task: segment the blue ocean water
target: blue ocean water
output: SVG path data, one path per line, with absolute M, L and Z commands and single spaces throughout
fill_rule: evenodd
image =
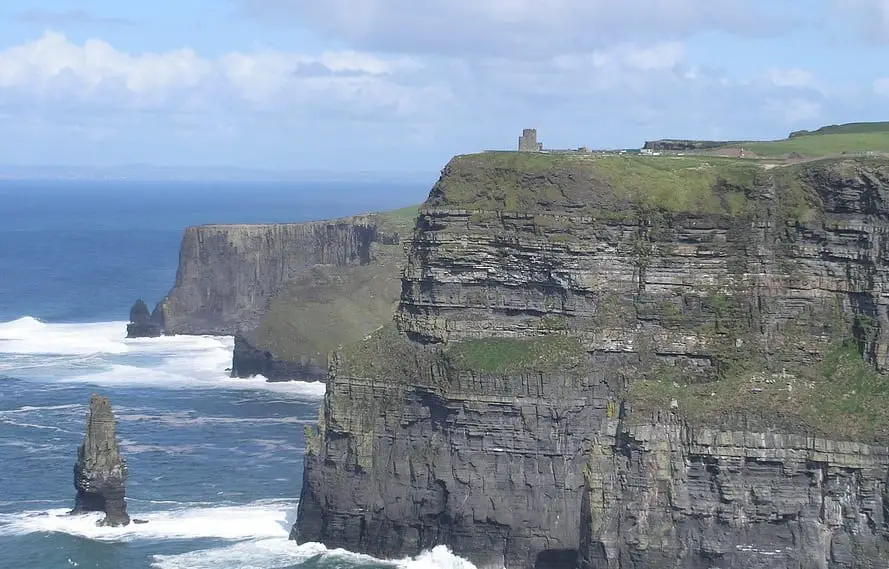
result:
M 304 425 L 315 420 L 323 386 L 299 382 L 276 384 L 227 378 L 233 339 L 225 337 L 177 337 L 125 340 L 125 319 L 132 301 L 141 295 L 151 304 L 160 299 L 174 282 L 180 236 L 185 226 L 202 223 L 303 221 L 418 203 L 427 192 L 423 184 L 260 183 L 0 182 L 0 569 L 99 568 L 159 568 L 416 567 L 469 566 L 440 548 L 412 560 L 385 562 L 313 544 L 298 546 L 286 539 L 296 514 L 301 481 Z M 73 466 L 83 434 L 88 400 L 93 391 L 110 397 L 118 418 L 118 435 L 131 472 L 127 490 L 129 513 L 150 523 L 119 528 L 98 528 L 95 517 L 65 516 L 73 503 Z

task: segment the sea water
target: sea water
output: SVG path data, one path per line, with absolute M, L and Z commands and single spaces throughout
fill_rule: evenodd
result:
M 0 569 L 99 568 L 216 568 L 363 567 L 470 568 L 469 564 L 440 547 L 415 559 L 383 561 L 315 544 L 297 545 L 286 538 L 296 516 L 301 481 L 304 425 L 315 421 L 323 390 L 321 383 L 279 383 L 228 378 L 233 340 L 229 337 L 195 336 L 125 339 L 125 320 L 132 302 L 141 295 L 152 306 L 173 284 L 182 229 L 191 224 L 277 222 L 319 219 L 420 202 L 426 192 L 422 184 L 263 183 L 35 182 L 4 181 L 0 183 Z M 94 392 L 110 397 L 117 417 L 118 436 L 130 470 L 127 492 L 128 513 L 150 523 L 122 528 L 98 528 L 95 516 L 66 516 L 74 501 L 73 467 L 84 432 L 89 396 Z

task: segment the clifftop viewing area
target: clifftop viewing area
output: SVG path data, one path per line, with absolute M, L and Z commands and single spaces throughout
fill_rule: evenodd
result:
M 706 156 L 760 160 L 773 163 L 793 163 L 829 157 L 889 156 L 889 121 L 883 122 L 864 122 L 825 126 L 813 131 L 803 130 L 793 132 L 785 139 L 766 141 L 726 141 L 679 139 L 662 139 L 645 142 L 641 148 L 613 149 L 593 149 L 583 146 L 572 149 L 548 149 L 538 140 L 536 127 L 524 129 L 515 152 L 552 154 L 627 155 L 639 155 Z M 511 152 L 506 150 L 490 150 L 486 152 Z

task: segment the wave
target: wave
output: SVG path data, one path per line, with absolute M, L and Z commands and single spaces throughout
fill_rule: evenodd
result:
M 59 384 L 87 384 L 120 387 L 197 388 L 220 388 L 232 390 L 266 391 L 315 400 L 323 396 L 325 388 L 324 382 L 293 382 L 269 383 L 262 377 L 243 379 L 229 377 L 226 370 L 230 367 L 234 340 L 228 336 L 169 336 L 133 339 L 126 338 L 126 322 L 62 324 L 42 322 L 32 317 L 24 317 L 13 321 L 0 323 L 0 372 L 26 379 L 31 378 Z
M 282 569 L 301 564 L 313 558 L 318 560 L 317 566 L 341 569 L 373 566 L 383 568 L 408 569 L 476 569 L 475 565 L 465 559 L 455 555 L 445 546 L 438 546 L 415 557 L 398 560 L 384 560 L 340 549 L 329 549 L 321 543 L 307 543 L 299 545 L 280 537 L 238 543 L 224 547 L 200 550 L 176 555 L 154 555 L 152 566 L 158 569 L 217 569 L 233 567 L 246 568 Z
M 31 317 L 24 317 L 10 322 L 0 323 L 0 352 L 19 354 L 48 354 L 71 355 L 102 353 L 113 354 L 127 353 L 128 349 L 123 340 L 125 334 L 115 334 L 115 331 L 125 330 L 126 322 L 117 322 L 82 324 L 48 324 Z
M 131 517 L 147 520 L 147 524 L 130 524 L 122 528 L 100 527 L 95 524 L 104 516 L 100 513 L 70 516 L 65 508 L 40 511 L 29 511 L 10 514 L 0 514 L 0 536 L 10 536 L 40 533 L 61 533 L 101 541 L 123 542 L 139 540 L 185 540 L 207 538 L 230 540 L 262 539 L 287 536 L 295 518 L 296 502 L 288 500 L 268 500 L 237 506 L 190 507 L 150 512 L 129 511 Z

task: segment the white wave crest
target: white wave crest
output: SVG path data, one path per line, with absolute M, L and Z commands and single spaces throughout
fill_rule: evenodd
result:
M 232 337 L 202 336 L 165 336 L 157 338 L 126 339 L 126 322 L 74 324 L 43 323 L 29 316 L 0 324 L 0 372 L 12 373 L 17 377 L 33 378 L 58 384 L 81 383 L 119 387 L 197 388 L 216 388 L 274 392 L 314 400 L 323 396 L 326 387 L 323 382 L 293 382 L 269 383 L 262 377 L 243 379 L 229 377 L 227 370 L 230 366 L 234 341 Z
M 214 538 L 229 540 L 260 539 L 287 536 L 295 516 L 296 504 L 291 501 L 263 501 L 241 506 L 191 507 L 143 513 L 129 511 L 132 518 L 148 520 L 146 524 L 130 524 L 122 528 L 100 527 L 95 524 L 104 515 L 99 513 L 74 516 L 70 516 L 67 509 L 55 509 L 47 511 L 33 511 L 10 514 L 0 514 L 0 535 L 23 535 L 37 533 L 62 533 L 102 541 L 160 540 Z
M 31 317 L 24 317 L 10 322 L 0 323 L 0 352 L 14 354 L 43 354 L 78 355 L 99 353 L 112 354 L 126 353 L 129 349 L 124 342 L 126 322 L 118 322 L 83 324 L 47 324 Z
M 401 569 L 477 569 L 471 562 L 455 555 L 445 546 L 438 546 L 415 557 L 401 560 L 383 560 L 341 549 L 330 549 L 319 543 L 308 543 L 297 545 L 283 537 L 279 537 L 238 543 L 224 547 L 200 550 L 177 555 L 154 555 L 152 566 L 158 569 L 219 569 L 228 568 L 251 569 L 279 569 L 299 564 L 315 557 L 327 558 L 346 562 L 345 566 L 356 565 L 371 565 Z

